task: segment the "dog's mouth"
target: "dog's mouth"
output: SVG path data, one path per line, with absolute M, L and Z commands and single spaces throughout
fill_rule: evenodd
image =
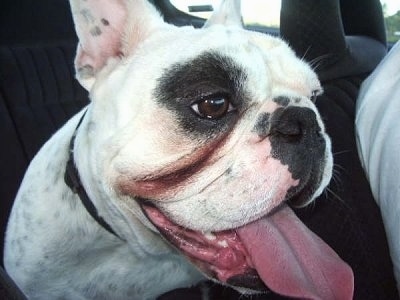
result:
M 305 299 L 352 299 L 353 291 L 353 274 L 351 268 L 326 244 L 306 227 L 296 216 L 290 208 L 284 205 L 271 214 L 256 221 L 235 229 L 218 232 L 205 233 L 188 229 L 174 223 L 154 205 L 143 202 L 141 206 L 148 219 L 154 224 L 165 238 L 180 251 L 205 274 L 223 283 L 236 287 L 262 292 L 270 290 L 278 294 L 290 297 Z

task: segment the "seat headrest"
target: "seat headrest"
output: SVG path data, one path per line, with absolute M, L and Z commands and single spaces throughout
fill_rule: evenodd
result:
M 73 41 L 76 43 L 76 37 L 69 4 L 68 0 L 42 0 L 38 1 L 26 0 L 0 0 L 0 45 L 12 46 L 19 45 L 27 46 L 30 45 L 39 45 Z
M 385 29 L 382 9 L 379 0 L 331 0 L 327 1 L 311 0 L 294 1 L 290 0 L 282 0 L 280 34 L 290 45 L 298 55 L 313 65 L 321 80 L 326 80 L 355 75 L 371 72 L 387 52 L 386 44 Z

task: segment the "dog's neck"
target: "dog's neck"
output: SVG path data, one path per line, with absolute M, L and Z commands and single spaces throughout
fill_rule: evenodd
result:
M 66 184 L 74 193 L 78 195 L 83 205 L 87 211 L 93 218 L 96 222 L 109 232 L 114 235 L 120 238 L 112 228 L 99 214 L 96 208 L 87 193 L 80 179 L 80 176 L 75 164 L 74 157 L 74 151 L 75 139 L 79 128 L 86 114 L 86 110 L 81 117 L 79 121 L 71 138 L 69 145 L 69 157 L 67 162 L 65 171 L 64 176 L 64 180 Z

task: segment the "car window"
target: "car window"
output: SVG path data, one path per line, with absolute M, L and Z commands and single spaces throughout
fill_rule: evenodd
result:
M 279 30 L 279 25 L 281 0 L 247 0 L 242 2 L 242 13 L 244 22 L 247 27 L 261 31 L 266 31 L 273 29 Z M 385 19 L 387 40 L 389 44 L 393 44 L 400 39 L 400 0 L 381 0 Z M 171 0 L 171 2 L 175 7 L 184 12 L 192 15 L 206 19 L 211 15 L 212 11 L 216 9 L 222 0 Z
M 251 27 L 279 28 L 281 0 L 246 0 L 242 2 L 242 12 L 243 20 L 246 26 Z M 207 19 L 211 14 L 220 4 L 221 0 L 171 0 L 171 2 L 175 7 L 184 12 L 199 17 Z
M 386 30 L 387 40 L 389 44 L 393 44 L 394 43 L 400 39 L 400 1 L 398 0 L 381 0 L 384 15 L 386 27 Z

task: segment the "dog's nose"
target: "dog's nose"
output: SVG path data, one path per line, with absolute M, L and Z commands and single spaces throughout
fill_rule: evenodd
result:
M 308 138 L 312 137 L 314 139 L 319 136 L 321 130 L 319 125 L 317 119 L 315 112 L 308 108 L 302 107 L 288 107 L 279 109 L 273 114 L 271 121 L 270 134 L 284 139 L 288 142 L 294 142 L 303 140 L 304 138 Z
M 299 179 L 299 184 L 295 187 L 291 188 L 286 196 L 290 201 L 291 204 L 299 207 L 309 202 L 311 197 L 316 190 L 322 179 L 325 164 L 326 140 L 326 136 L 323 129 L 319 123 L 317 114 L 311 108 L 291 106 L 292 107 L 279 108 L 272 114 L 270 124 L 270 132 L 269 139 L 271 143 L 273 157 L 279 160 L 282 164 L 287 165 L 293 179 Z

